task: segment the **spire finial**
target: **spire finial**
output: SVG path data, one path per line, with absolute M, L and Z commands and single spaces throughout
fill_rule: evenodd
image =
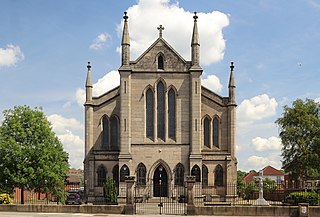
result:
M 197 17 L 198 19 L 197 12 L 194 12 L 194 17 L 193 15 L 194 21 L 195 22 L 197 22 Z
M 234 72 L 234 62 L 231 62 L 230 68 L 232 72 L 233 70 Z
M 125 21 L 126 22 L 128 18 L 127 13 L 125 10 L 124 15 L 123 17 Z
M 90 70 L 91 68 L 90 62 L 88 62 L 87 69 Z
M 160 26 L 156 28 L 159 30 L 159 37 L 162 38 L 162 32 L 164 29 L 165 28 L 161 25 L 158 25 Z

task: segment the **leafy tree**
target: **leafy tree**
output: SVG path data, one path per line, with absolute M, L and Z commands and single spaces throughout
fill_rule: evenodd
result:
M 110 177 L 107 177 L 107 179 L 104 185 L 104 190 L 105 198 L 107 203 L 116 203 L 117 201 L 117 190 L 115 181 Z
M 68 154 L 64 151 L 61 143 L 58 139 L 53 131 L 50 123 L 46 118 L 41 108 L 30 109 L 28 106 L 17 106 L 12 109 L 3 111 L 4 119 L 0 128 L 0 168 L 0 183 L 4 183 L 7 190 L 12 192 L 15 187 L 22 188 L 21 199 L 21 203 L 24 203 L 23 193 L 23 189 L 34 189 L 42 193 L 50 191 L 55 195 L 62 200 L 64 199 L 64 179 L 68 169 Z
M 248 173 L 238 170 L 237 173 L 237 191 L 238 195 L 242 195 L 241 194 L 243 191 L 245 187 L 245 183 L 244 183 L 243 179 L 247 174 Z
M 293 102 L 292 107 L 284 106 L 283 117 L 277 119 L 276 122 L 281 130 L 279 135 L 281 139 L 283 147 L 282 148 L 283 166 L 287 172 L 291 174 L 292 178 L 296 179 L 300 178 L 305 179 L 320 177 L 320 104 L 310 99 L 303 100 L 298 99 Z

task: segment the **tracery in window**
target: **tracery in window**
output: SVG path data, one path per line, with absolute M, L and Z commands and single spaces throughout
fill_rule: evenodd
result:
M 111 149 L 114 150 L 118 150 L 119 148 L 119 122 L 117 117 L 116 116 L 112 116 L 112 118 L 110 120 L 110 131 L 111 139 L 110 137 Z
M 137 168 L 137 185 L 146 185 L 146 168 L 144 164 L 142 163 L 140 163 Z
M 198 165 L 194 165 L 192 168 L 191 173 L 191 175 L 196 177 L 196 182 L 200 182 L 201 180 L 200 176 L 201 178 L 201 173 L 200 169 Z
M 204 165 L 202 165 L 202 185 L 204 186 L 208 186 L 208 168 Z
M 165 138 L 165 111 L 164 113 L 165 109 L 164 84 L 160 81 L 157 86 L 157 134 L 158 138 L 162 139 L 163 141 Z
M 98 176 L 97 182 L 98 186 L 103 186 L 106 180 L 107 171 L 106 170 L 104 166 L 102 165 L 100 165 L 97 170 L 97 178 Z
M 174 140 L 175 140 L 176 136 L 176 102 L 175 91 L 171 88 L 168 93 L 168 128 L 169 132 L 168 133 L 168 137 Z
M 109 118 L 106 116 L 103 117 L 102 126 L 103 129 L 102 134 L 102 148 L 107 149 L 109 148 Z
M 215 171 L 215 186 L 223 186 L 223 169 L 221 165 L 217 165 Z
M 129 167 L 128 169 L 127 165 L 123 165 L 120 170 L 120 182 L 124 182 L 125 181 L 125 177 L 128 176 L 129 176 L 130 172 Z
M 205 117 L 203 123 L 204 131 L 203 129 L 204 135 L 203 135 L 204 137 L 204 146 L 210 148 L 210 121 L 208 117 Z
M 182 164 L 180 163 L 178 164 L 177 165 L 175 171 L 175 185 L 182 186 L 183 186 L 184 182 L 184 168 Z
M 153 139 L 154 137 L 154 96 L 153 91 L 149 88 L 146 92 L 146 137 Z
M 216 116 L 213 120 L 213 145 L 219 147 L 219 120 Z

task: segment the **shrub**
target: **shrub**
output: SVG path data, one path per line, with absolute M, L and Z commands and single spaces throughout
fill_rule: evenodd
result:
M 117 201 L 117 190 L 115 181 L 110 177 L 107 177 L 107 179 L 104 186 L 104 195 L 107 203 L 116 203 Z
M 309 205 L 320 205 L 320 195 L 315 192 L 292 192 L 286 197 L 286 201 L 293 201 L 294 204 L 292 205 L 297 205 L 300 203 L 309 203 Z

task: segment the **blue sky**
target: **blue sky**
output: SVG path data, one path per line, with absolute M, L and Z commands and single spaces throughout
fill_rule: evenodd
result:
M 186 59 L 190 61 L 190 46 L 192 26 L 192 12 L 197 11 L 201 46 L 201 58 L 203 69 L 203 85 L 223 96 L 227 96 L 230 61 L 235 61 L 235 74 L 237 89 L 237 146 L 238 170 L 260 169 L 269 164 L 277 168 L 281 168 L 280 155 L 281 145 L 278 136 L 278 129 L 274 122 L 282 113 L 282 107 L 298 98 L 320 100 L 319 56 L 320 44 L 320 0 L 295 0 L 291 1 L 267 0 L 228 1 L 206 0 L 190 1 L 148 0 L 94 1 L 74 0 L 63 1 L 55 0 L 0 0 L 2 10 L 0 14 L 0 74 L 1 78 L 0 95 L 0 111 L 19 105 L 42 106 L 56 133 L 70 154 L 70 164 L 74 167 L 81 167 L 83 158 L 83 134 L 84 114 L 82 104 L 87 62 L 91 60 L 94 94 L 99 95 L 119 83 L 116 71 L 120 65 L 119 47 L 123 12 L 128 10 L 132 55 L 132 61 L 158 37 L 156 27 L 160 24 L 164 25 L 163 37 Z

